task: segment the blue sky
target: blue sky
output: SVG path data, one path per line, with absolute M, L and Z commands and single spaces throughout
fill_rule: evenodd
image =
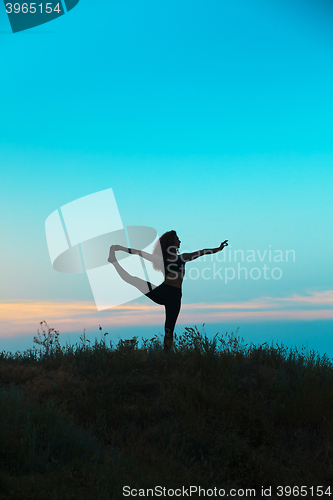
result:
M 86 275 L 66 275 L 52 270 L 45 240 L 45 220 L 56 208 L 84 196 L 112 187 L 124 225 L 151 225 L 160 233 L 176 228 L 184 251 L 216 246 L 228 238 L 231 250 L 295 250 L 296 262 L 280 263 L 283 274 L 281 280 L 235 280 L 228 282 L 186 279 L 183 289 L 183 304 L 236 304 L 240 306 L 232 317 L 221 316 L 221 323 L 245 324 L 253 319 L 236 315 L 249 302 L 269 297 L 271 309 L 278 299 L 281 316 L 272 320 L 289 322 L 296 340 L 303 321 L 326 321 L 325 333 L 332 333 L 332 272 L 333 99 L 332 95 L 333 7 L 326 1 L 172 1 L 102 1 L 96 5 L 88 0 L 81 0 L 73 10 L 59 19 L 25 32 L 11 34 L 4 7 L 0 5 L 0 76 L 1 252 L 1 299 L 4 311 L 10 300 L 19 312 L 23 300 L 33 308 L 47 301 L 46 312 L 52 303 L 94 303 Z M 7 309 L 0 330 L 1 337 L 35 334 L 36 328 L 26 315 L 18 323 Z M 283 313 L 282 301 L 297 296 L 297 320 Z M 68 331 L 92 324 L 87 315 L 77 312 L 74 323 L 63 325 Z M 91 316 L 97 322 L 113 323 L 115 311 Z M 149 317 L 137 315 L 137 324 L 150 324 Z M 202 322 L 218 322 L 206 310 Z M 303 309 L 325 309 L 326 313 L 303 313 Z M 149 304 L 145 296 L 135 302 L 140 306 Z M 195 266 L 201 271 L 206 263 L 197 260 Z M 190 308 L 183 322 L 191 322 Z M 258 323 L 268 320 L 257 316 Z M 193 315 L 193 322 L 202 317 Z

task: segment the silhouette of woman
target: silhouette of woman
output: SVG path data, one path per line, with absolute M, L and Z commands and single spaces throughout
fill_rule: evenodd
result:
M 139 250 L 127 248 L 120 245 L 111 245 L 108 262 L 112 263 L 121 278 L 126 282 L 134 286 L 144 295 L 156 303 L 165 306 L 166 317 L 165 326 L 164 349 L 169 350 L 172 345 L 174 328 L 181 308 L 182 284 L 185 272 L 185 264 L 206 254 L 212 254 L 221 251 L 228 244 L 226 239 L 218 248 L 200 250 L 192 253 L 187 253 L 179 254 L 179 247 L 181 242 L 178 237 L 176 232 L 173 230 L 163 234 L 156 243 L 152 254 Z M 151 283 L 131 275 L 120 266 L 115 256 L 115 252 L 120 250 L 138 255 L 152 262 L 154 269 L 164 272 L 165 281 L 157 287 Z M 159 249 L 163 250 L 161 255 Z

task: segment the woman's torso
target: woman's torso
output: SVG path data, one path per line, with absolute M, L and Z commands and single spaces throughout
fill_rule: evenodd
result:
M 176 256 L 169 259 L 164 257 L 165 278 L 164 283 L 178 288 L 181 288 L 185 272 L 185 262 L 182 260 L 181 255 L 174 255 Z

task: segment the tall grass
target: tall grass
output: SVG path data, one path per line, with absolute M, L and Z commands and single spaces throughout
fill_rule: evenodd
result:
M 132 488 L 152 488 L 157 485 L 173 488 L 195 485 L 205 488 L 255 488 L 259 498 L 261 487 L 294 486 L 333 486 L 333 364 L 327 356 L 281 345 L 246 345 L 237 333 L 216 334 L 213 339 L 208 339 L 203 328 L 185 328 L 183 334 L 175 337 L 171 352 L 163 351 L 163 337 L 143 338 L 140 347 L 137 336 L 114 345 L 103 334 L 101 341 L 89 342 L 84 333 L 80 343 L 61 347 L 58 332 L 42 322 L 36 343 L 41 347 L 14 354 L 2 352 L 0 356 L 0 498 L 35 499 L 120 499 L 123 486 L 128 485 Z

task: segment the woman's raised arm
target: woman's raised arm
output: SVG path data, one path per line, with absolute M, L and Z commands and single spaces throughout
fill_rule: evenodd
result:
M 190 253 L 187 253 L 181 254 L 181 257 L 184 263 L 192 260 L 194 260 L 204 255 L 209 254 L 213 254 L 218 252 L 222 250 L 226 246 L 228 246 L 228 240 L 224 240 L 219 247 L 210 249 L 205 249 L 198 251 Z
M 121 250 L 134 255 L 138 255 L 152 262 L 158 263 L 162 263 L 163 261 L 162 257 L 155 255 L 149 253 L 142 250 L 132 249 L 134 248 L 129 248 L 119 245 L 113 245 L 115 251 Z

